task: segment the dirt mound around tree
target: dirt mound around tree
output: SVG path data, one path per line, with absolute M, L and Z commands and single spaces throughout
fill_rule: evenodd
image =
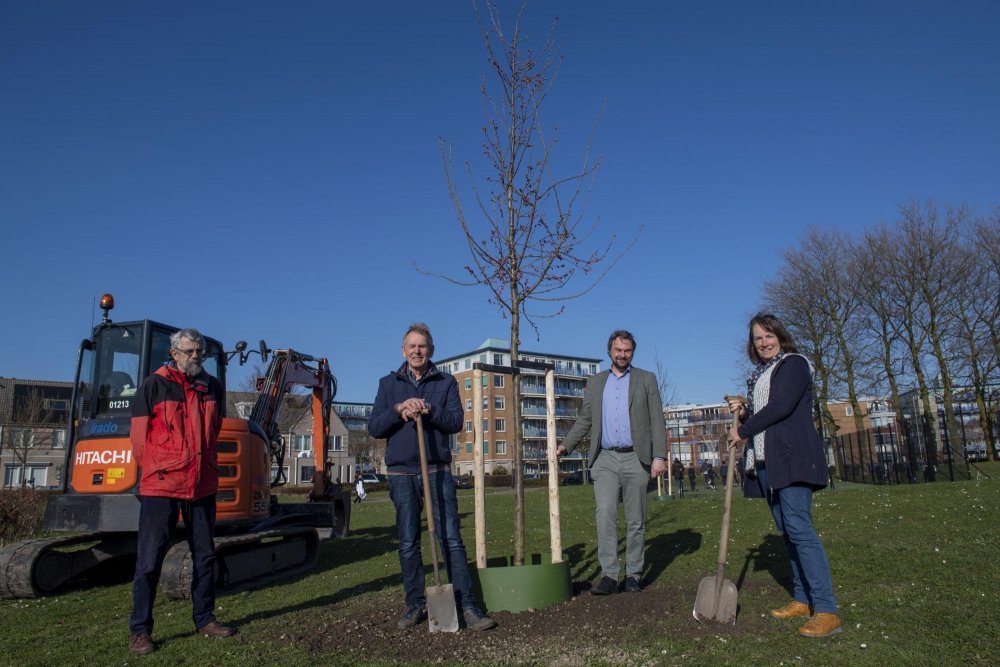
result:
M 736 625 L 700 625 L 692 618 L 692 609 L 700 578 L 675 582 L 671 585 L 648 588 L 640 593 L 594 596 L 589 594 L 590 583 L 575 584 L 572 600 L 540 610 L 517 613 L 491 612 L 499 627 L 488 632 L 429 633 L 426 622 L 410 630 L 397 630 L 396 623 L 404 610 L 399 594 L 356 597 L 338 604 L 299 611 L 287 619 L 286 632 L 274 640 L 281 642 L 298 642 L 311 655 L 355 661 L 399 662 L 428 661 L 458 662 L 483 659 L 503 663 L 541 663 L 571 666 L 594 661 L 653 660 L 664 656 L 652 654 L 648 646 L 654 636 L 725 642 L 732 636 L 793 631 L 792 627 L 761 616 L 760 608 L 788 603 L 786 591 L 774 585 L 764 588 L 746 581 L 740 593 L 741 607 Z M 743 598 L 754 599 L 754 612 L 748 612 Z

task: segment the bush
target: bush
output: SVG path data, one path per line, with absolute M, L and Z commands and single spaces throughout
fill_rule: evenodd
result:
M 14 490 L 0 490 L 0 547 L 18 541 L 31 537 L 40 529 L 48 494 L 43 493 L 28 489 L 16 489 Z
M 504 465 L 497 465 L 493 470 L 493 475 L 498 475 L 500 476 L 509 475 L 509 472 Z

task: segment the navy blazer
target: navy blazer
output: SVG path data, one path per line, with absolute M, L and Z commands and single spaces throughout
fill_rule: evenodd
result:
M 772 490 L 779 490 L 796 483 L 811 484 L 816 491 L 827 486 L 827 462 L 823 444 L 812 419 L 812 374 L 807 360 L 799 354 L 789 354 L 777 364 L 771 376 L 768 403 L 743 421 L 738 430 L 739 437 L 748 439 L 763 431 L 765 435 L 764 458 L 768 487 Z M 744 493 L 745 497 L 762 497 L 756 480 L 745 480 Z
M 368 424 L 368 431 L 373 437 L 387 440 L 385 463 L 390 472 L 420 474 L 420 464 L 416 424 L 414 420 L 406 421 L 395 411 L 395 405 L 411 398 L 422 398 L 430 407 L 430 413 L 422 417 L 429 466 L 451 465 L 451 453 L 447 436 L 460 432 L 464 415 L 456 380 L 452 375 L 443 373 L 432 365 L 415 385 L 406 375 L 405 362 L 400 370 L 389 374 L 381 379 Z

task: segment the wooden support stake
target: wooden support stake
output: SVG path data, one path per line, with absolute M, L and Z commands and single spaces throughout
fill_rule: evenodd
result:
M 473 369 L 473 394 L 474 464 L 474 484 L 476 559 L 477 569 L 484 569 L 486 565 L 485 490 L 484 457 L 483 404 L 482 369 Z
M 559 462 L 556 454 L 557 446 L 555 403 L 555 387 L 554 370 L 546 370 L 546 401 L 547 423 L 547 457 L 549 465 L 549 495 L 551 560 L 553 564 L 563 562 L 561 538 L 559 495 Z

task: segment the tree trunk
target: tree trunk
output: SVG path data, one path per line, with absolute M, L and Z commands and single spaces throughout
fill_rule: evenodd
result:
M 520 382 L 520 374 L 515 374 L 511 377 L 513 382 L 512 399 L 512 415 L 514 432 L 513 449 L 514 511 L 514 544 L 513 565 L 520 566 L 524 564 L 524 531 L 525 527 L 524 510 L 523 444 L 522 419 L 522 406 Z M 519 311 L 516 306 L 512 312 L 510 352 L 512 366 L 519 358 Z M 512 304 L 520 304 L 512 299 Z

